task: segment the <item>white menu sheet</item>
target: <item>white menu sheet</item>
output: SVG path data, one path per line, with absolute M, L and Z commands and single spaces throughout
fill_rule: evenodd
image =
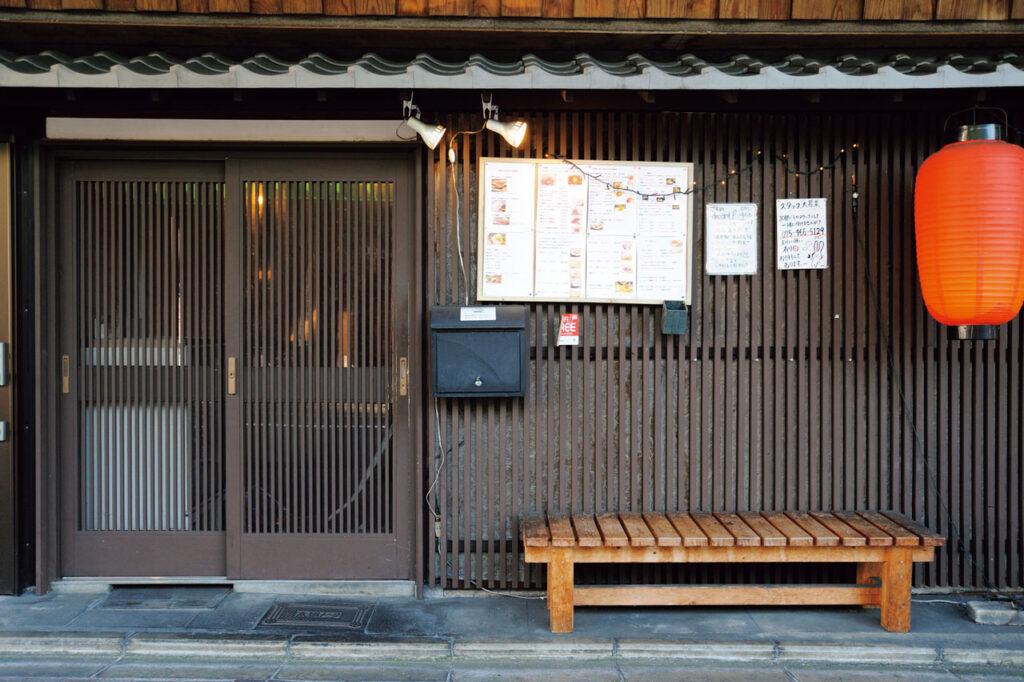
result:
M 516 296 L 533 288 L 534 252 L 534 201 L 535 167 L 530 164 L 494 163 L 486 165 L 480 213 L 483 218 L 481 251 L 483 255 L 482 282 L 481 291 L 488 297 Z

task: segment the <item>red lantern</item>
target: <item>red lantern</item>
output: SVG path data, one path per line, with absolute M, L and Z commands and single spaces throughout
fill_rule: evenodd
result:
M 923 296 L 928 310 L 935 319 L 946 325 L 997 325 L 1012 320 L 1024 303 L 1024 148 L 999 140 L 999 127 L 992 125 L 963 126 L 959 141 L 947 145 L 924 161 L 917 174 L 914 203 L 918 266 Z

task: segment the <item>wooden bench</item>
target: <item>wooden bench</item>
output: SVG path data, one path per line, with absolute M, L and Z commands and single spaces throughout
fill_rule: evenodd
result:
M 935 548 L 944 544 L 945 539 L 906 517 L 890 512 L 827 512 L 647 513 L 553 515 L 528 517 L 522 522 L 526 563 L 547 563 L 547 598 L 551 632 L 566 633 L 573 631 L 573 606 L 632 605 L 828 605 L 845 604 L 881 607 L 881 625 L 888 631 L 909 631 L 912 563 L 933 561 Z M 745 563 L 750 562 L 856 562 L 856 585 L 574 586 L 574 567 L 578 563 Z

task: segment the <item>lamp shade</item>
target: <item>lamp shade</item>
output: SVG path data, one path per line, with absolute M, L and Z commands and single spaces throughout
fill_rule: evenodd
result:
M 1016 316 L 1024 302 L 1024 149 L 997 139 L 973 139 L 977 134 L 965 129 L 961 134 L 961 140 L 947 145 L 924 161 L 917 173 L 914 204 L 918 267 L 924 301 L 931 315 L 941 323 L 953 326 L 1002 324 Z M 997 128 L 993 126 L 972 126 L 964 128 Z

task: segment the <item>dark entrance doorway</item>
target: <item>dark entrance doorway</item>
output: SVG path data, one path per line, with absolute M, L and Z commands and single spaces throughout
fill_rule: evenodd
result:
M 65 576 L 216 576 L 269 579 L 398 579 L 412 576 L 412 407 L 397 374 L 409 359 L 414 264 L 412 165 L 408 157 L 262 158 L 221 156 L 221 160 L 78 160 L 61 163 L 58 181 L 61 318 L 62 567 Z

